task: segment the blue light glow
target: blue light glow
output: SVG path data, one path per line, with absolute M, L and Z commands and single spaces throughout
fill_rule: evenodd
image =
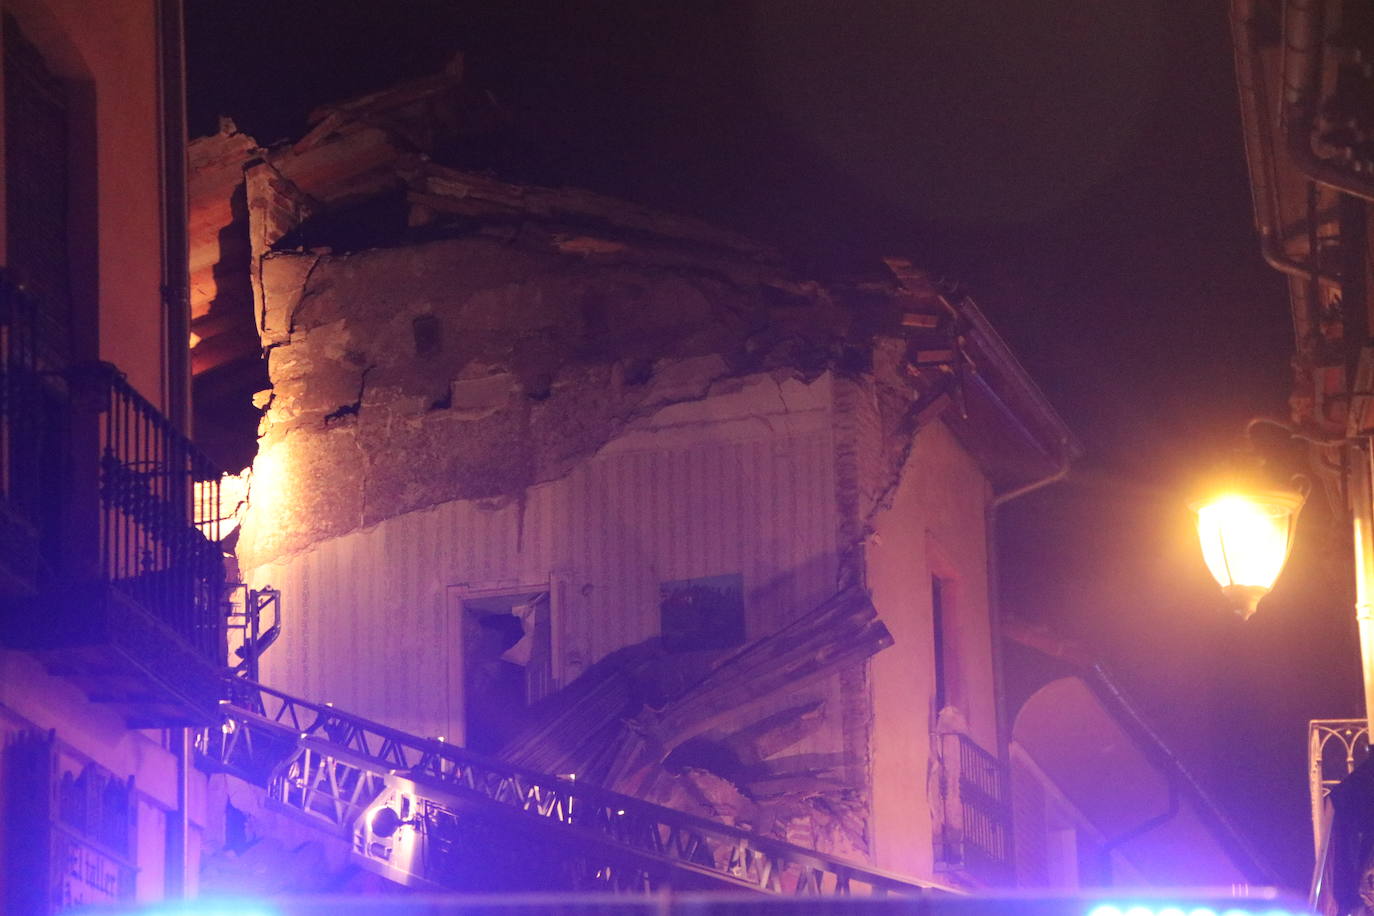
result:
M 1148 904 L 1136 902 L 1101 903 L 1088 910 L 1085 916 L 1300 916 L 1300 914 L 1281 909 L 1271 909 L 1263 912 L 1235 907 L 1220 910 L 1203 906 L 1186 909 L 1177 903 L 1159 904 Z
M 140 916 L 281 916 L 276 910 L 256 903 L 246 902 L 214 901 L 201 901 L 179 902 L 154 906 L 140 912 Z

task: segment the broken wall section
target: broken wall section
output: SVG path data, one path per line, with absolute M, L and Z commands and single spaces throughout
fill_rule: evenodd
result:
M 602 263 L 479 236 L 350 253 L 272 252 L 262 259 L 262 301 L 272 389 L 266 396 L 253 503 L 238 552 L 249 567 L 392 516 L 456 499 L 520 499 L 527 487 L 564 476 L 635 420 L 672 403 L 704 398 L 713 384 L 759 372 L 809 379 L 830 367 L 844 348 L 849 316 L 822 291 L 801 295 L 643 263 Z

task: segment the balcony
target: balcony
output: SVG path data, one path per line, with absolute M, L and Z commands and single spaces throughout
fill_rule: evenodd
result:
M 1325 804 L 1329 792 L 1369 756 L 1369 731 L 1366 719 L 1329 719 L 1309 721 L 1308 750 L 1309 788 L 1313 820 L 1314 842 L 1317 854 L 1321 856 L 1326 825 Z
M 958 883 L 987 887 L 1008 884 L 1011 879 L 1010 816 L 1003 768 L 998 759 L 962 733 L 943 732 L 936 736 L 942 765 L 941 793 L 943 800 L 942 821 L 936 843 L 936 869 L 952 875 Z
M 115 704 L 135 726 L 170 725 L 208 721 L 217 697 L 215 674 L 224 668 L 223 565 L 218 543 L 218 471 L 112 366 L 103 363 L 67 364 L 45 343 L 40 309 L 20 291 L 0 282 L 0 635 L 7 646 L 36 653 L 51 672 L 70 678 L 93 699 Z

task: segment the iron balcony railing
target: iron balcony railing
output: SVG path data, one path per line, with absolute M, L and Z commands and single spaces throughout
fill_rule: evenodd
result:
M 985 885 L 999 884 L 1007 880 L 1011 867 L 1010 813 L 1006 798 L 1004 771 L 998 759 L 962 733 L 946 732 L 939 735 L 943 773 L 944 817 L 940 840 L 940 862 L 943 867 L 959 871 Z
M 104 584 L 121 592 L 213 665 L 224 665 L 223 562 L 219 546 L 219 470 L 109 363 L 65 364 L 60 349 L 45 343 L 41 310 L 26 293 L 0 276 L 0 548 L 15 545 L 15 552 L 0 552 L 0 563 L 16 564 L 38 591 L 82 583 L 97 567 Z
M 208 659 L 223 663 L 225 637 L 223 615 L 224 569 L 218 531 L 220 520 L 218 469 L 109 364 L 95 366 L 96 402 L 100 415 L 100 450 L 101 556 L 104 580 L 138 602 Z
M 1325 802 L 1329 792 L 1367 758 L 1370 750 L 1368 724 L 1365 719 L 1330 719 L 1309 721 L 1308 762 L 1310 799 L 1312 807 L 1314 841 L 1317 851 L 1321 851 L 1325 818 L 1324 812 Z

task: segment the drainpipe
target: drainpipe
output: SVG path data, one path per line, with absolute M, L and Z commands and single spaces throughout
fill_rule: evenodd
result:
M 1342 299 L 1344 303 L 1342 333 L 1347 353 L 1345 390 L 1351 397 L 1347 431 L 1349 438 L 1349 495 L 1355 568 L 1355 611 L 1359 635 L 1366 721 L 1374 727 L 1374 464 L 1366 409 L 1356 397 L 1358 391 L 1369 387 L 1365 379 L 1370 331 L 1370 291 L 1366 260 L 1368 245 L 1366 203 L 1348 196 L 1340 201 L 1340 229 L 1343 274 Z
M 178 430 L 189 434 L 191 422 L 189 259 L 186 140 L 185 71 L 182 0 L 157 0 L 159 76 L 158 94 L 160 120 L 159 149 L 162 253 L 161 291 L 163 302 L 164 412 Z
M 1179 812 L 1181 808 L 1180 796 L 1174 778 L 1170 777 L 1167 781 L 1168 787 L 1168 802 L 1164 811 L 1119 834 L 1104 841 L 1099 850 L 1099 877 L 1104 885 L 1110 884 L 1112 871 L 1111 856 L 1116 849 L 1133 840 L 1162 826 L 1172 820 Z
M 1007 502 L 1064 479 L 1068 475 L 1073 448 L 1068 441 L 1062 441 L 1058 467 L 1051 473 L 1027 484 L 995 496 L 989 501 L 985 510 L 985 533 L 989 587 L 988 602 L 992 633 L 992 658 L 995 682 L 995 710 L 998 726 L 998 751 L 1002 797 L 1006 799 L 1007 811 L 1011 811 L 1011 769 L 1009 748 L 1012 728 L 1002 686 L 1004 682 L 999 589 L 1000 585 L 999 554 L 997 543 L 998 509 Z M 1008 861 L 1015 862 L 1014 840 L 1014 827 L 1008 823 Z
M 1321 48 L 1323 40 L 1323 0 L 1287 0 L 1285 5 L 1284 30 L 1282 121 L 1284 125 L 1287 151 L 1300 171 L 1312 180 L 1351 196 L 1374 201 L 1374 185 L 1316 155 L 1312 149 L 1311 132 L 1316 115 L 1318 90 L 1321 76 Z
M 997 495 L 993 498 L 988 507 L 990 511 L 994 511 L 1006 503 L 1057 482 L 1066 478 L 1070 469 L 1070 457 L 1071 449 L 1068 442 L 1062 442 L 1058 466 L 1054 471 L 1047 475 L 1022 486 Z
M 187 188 L 184 28 L 183 0 L 156 0 L 158 73 L 160 206 L 163 325 L 163 411 L 176 430 L 189 434 L 191 426 L 189 339 L 190 332 L 188 211 Z M 190 840 L 190 794 L 194 756 L 191 727 L 170 728 L 169 741 L 176 763 L 176 809 L 172 814 L 168 838 L 166 887 L 169 897 L 188 897 L 192 890 Z
M 168 838 L 166 890 L 169 898 L 188 898 L 192 895 L 190 842 L 191 828 L 189 813 L 191 786 L 191 773 L 194 761 L 192 739 L 193 731 L 191 727 L 182 726 L 170 730 L 172 748 L 176 763 L 176 810 L 168 815 L 172 819 Z
M 1259 43 L 1255 18 L 1255 0 L 1233 0 L 1231 20 L 1236 68 L 1236 76 L 1244 141 L 1249 171 L 1256 227 L 1260 237 L 1261 254 L 1268 265 L 1284 274 L 1310 280 L 1329 287 L 1339 286 L 1339 279 L 1316 270 L 1316 251 L 1309 252 L 1309 265 L 1290 258 L 1279 239 L 1278 198 L 1271 172 L 1274 161 L 1272 130 L 1263 101 L 1264 71 L 1260 60 Z
M 1369 439 L 1365 438 L 1351 443 L 1349 447 L 1350 463 L 1349 496 L 1352 519 L 1352 536 L 1355 558 L 1355 607 L 1361 655 L 1366 721 L 1374 735 L 1374 661 L 1374 472 Z

